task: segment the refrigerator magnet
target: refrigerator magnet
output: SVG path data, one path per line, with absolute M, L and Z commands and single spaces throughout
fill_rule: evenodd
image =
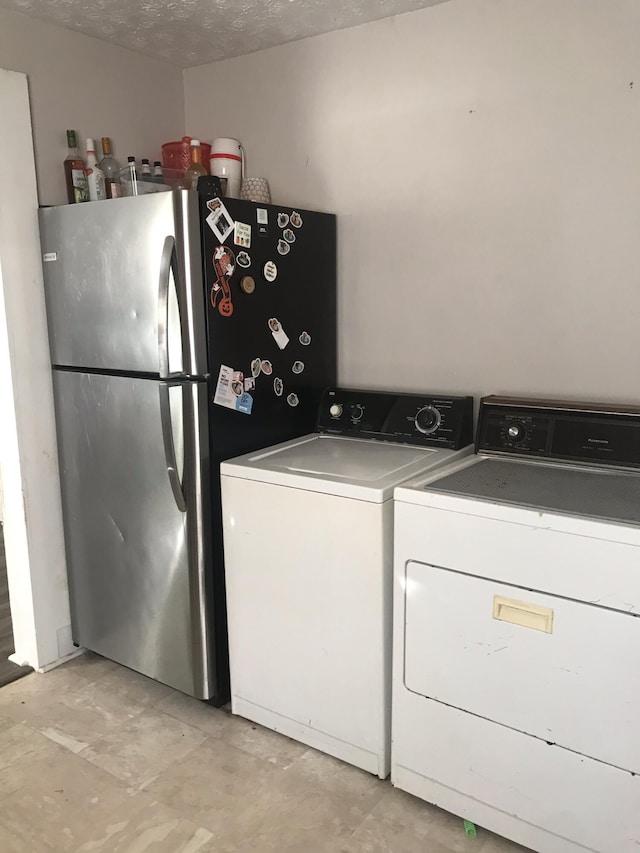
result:
M 282 239 L 278 239 L 277 250 L 279 254 L 284 255 L 288 254 L 291 248 L 289 243 Z
M 268 360 L 261 360 L 261 369 L 264 374 L 268 376 L 272 374 L 272 370 L 273 370 L 271 362 Z
M 240 286 L 243 292 L 250 294 L 254 292 L 256 287 L 255 280 L 250 276 L 244 276 L 240 282 Z
M 273 383 L 274 392 L 278 397 L 282 396 L 284 388 L 284 384 L 281 378 L 275 376 Z
M 256 358 L 251 361 L 251 369 L 252 377 L 257 378 L 260 373 L 262 369 L 262 362 L 260 358 Z
M 300 344 L 304 346 L 308 346 L 311 342 L 311 337 L 308 332 L 304 331 L 299 335 L 299 340 Z
M 265 279 L 269 282 L 273 282 L 277 276 L 277 268 L 276 264 L 272 261 L 267 261 L 264 266 L 263 274 Z
M 207 206 L 210 208 L 211 212 L 205 220 L 219 241 L 223 243 L 234 229 L 234 223 L 226 208 L 220 199 L 219 198 L 207 201 Z
M 267 209 L 263 208 L 257 208 L 256 213 L 256 220 L 258 224 L 263 225 L 268 225 L 268 213 Z
M 234 244 L 246 248 L 250 248 L 251 244 L 251 225 L 235 221 L 234 233 Z
M 282 228 L 286 228 L 289 223 L 289 216 L 285 213 L 279 213 L 277 219 L 278 227 Z
M 272 335 L 278 346 L 282 350 L 286 347 L 289 342 L 289 338 L 284 331 L 279 321 L 275 317 L 268 320 L 268 325 L 272 333 Z
M 298 228 L 302 227 L 303 223 L 302 217 L 297 211 L 293 211 L 290 217 L 290 223 L 293 227 Z
M 235 257 L 232 251 L 224 246 L 218 246 L 214 252 L 213 259 L 213 263 L 214 269 L 217 279 L 211 290 L 210 297 L 212 306 L 217 309 L 222 316 L 227 317 L 233 315 L 233 306 L 229 279 L 233 273 L 235 268 Z
M 238 397 L 237 397 L 235 406 L 236 410 L 244 414 L 251 414 L 253 402 L 253 398 L 251 394 L 244 392 Z
M 238 253 L 236 260 L 239 266 L 244 268 L 248 268 L 251 264 L 251 259 L 247 252 L 243 251 Z
M 251 391 L 255 389 L 255 379 L 252 377 L 248 378 L 244 378 L 244 391 L 249 392 L 247 391 Z
M 287 402 L 291 407 L 295 407 L 299 404 L 299 400 L 298 396 L 294 393 L 290 393 L 287 397 Z
M 236 405 L 237 397 L 232 388 L 233 376 L 234 372 L 232 368 L 224 364 L 220 366 L 218 378 L 214 396 L 214 404 L 228 408 L 235 409 Z
M 288 243 L 294 243 L 296 239 L 296 236 L 292 229 L 288 228 L 283 231 L 283 236 L 284 240 Z
M 295 374 L 301 374 L 304 370 L 304 363 L 299 360 L 295 360 L 292 366 L 292 372 Z

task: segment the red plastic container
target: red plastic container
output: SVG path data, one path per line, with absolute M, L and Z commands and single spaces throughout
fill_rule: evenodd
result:
M 188 136 L 184 136 L 180 141 L 169 142 L 162 145 L 162 153 L 163 167 L 180 171 L 184 171 L 190 166 L 190 143 L 192 138 Z M 211 145 L 201 141 L 200 145 L 201 149 L 201 161 L 207 173 L 210 174 L 209 160 L 211 149 Z

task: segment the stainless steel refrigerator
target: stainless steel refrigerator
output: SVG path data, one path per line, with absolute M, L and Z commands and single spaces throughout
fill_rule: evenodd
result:
M 334 216 L 223 199 L 225 221 L 214 232 L 210 213 L 219 209 L 212 194 L 179 191 L 40 210 L 40 224 L 56 415 L 73 635 L 74 642 L 186 693 L 221 705 L 229 696 L 223 551 L 219 501 L 219 461 L 312 430 L 322 389 L 336 381 L 335 222 Z M 234 300 L 234 312 L 220 310 L 220 296 Z M 294 214 L 295 230 L 279 226 Z M 284 256 L 277 249 L 286 241 L 290 248 Z M 280 333 L 287 323 L 287 344 Z M 273 280 L 269 262 L 278 268 Z

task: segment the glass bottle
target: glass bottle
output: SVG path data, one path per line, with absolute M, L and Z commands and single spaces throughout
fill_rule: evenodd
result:
M 64 161 L 65 178 L 68 198 L 69 203 L 77 203 L 89 201 L 89 193 L 84 161 L 81 157 L 78 150 L 76 133 L 75 130 L 67 130 L 68 154 Z
M 86 138 L 86 144 L 87 158 L 86 167 L 86 171 L 89 193 L 90 201 L 103 200 L 107 198 L 107 194 L 104 174 L 98 164 L 96 156 L 94 140 L 91 138 Z
M 154 161 L 154 165 L 153 180 L 156 183 L 161 184 L 165 183 L 161 162 L 159 161 Z
M 120 167 L 118 162 L 113 158 L 112 153 L 111 140 L 107 137 L 101 138 L 103 157 L 99 164 L 104 174 L 108 198 L 115 198 L 121 196 L 120 179 Z
M 147 182 L 153 182 L 153 177 L 148 159 L 144 158 L 141 162 L 141 180 Z
M 201 154 L 200 141 L 196 139 L 191 139 L 190 146 L 191 161 L 188 168 L 185 172 L 185 184 L 187 189 L 196 189 L 199 177 L 207 174 L 206 170 L 202 164 L 201 159 Z

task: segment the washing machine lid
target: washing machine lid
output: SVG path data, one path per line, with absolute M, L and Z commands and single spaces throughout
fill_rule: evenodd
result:
M 432 470 L 465 453 L 471 453 L 471 445 L 460 452 L 437 448 L 419 448 L 407 445 L 360 439 L 313 434 L 221 463 L 221 476 L 230 476 L 374 502 L 382 502 L 391 498 L 396 485 L 424 471 Z

